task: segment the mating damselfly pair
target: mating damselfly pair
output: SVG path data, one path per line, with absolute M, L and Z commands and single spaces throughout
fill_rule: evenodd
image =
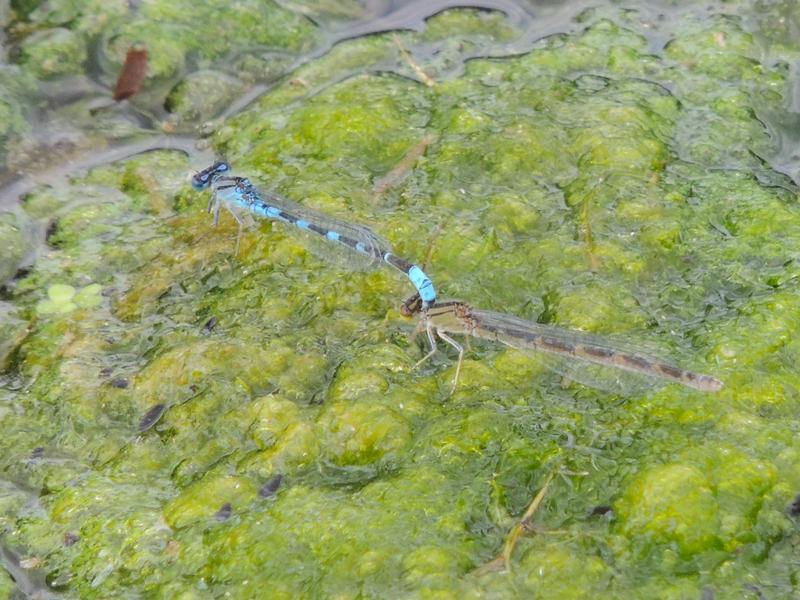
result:
M 694 389 L 706 392 L 718 391 L 724 386 L 719 379 L 676 367 L 663 360 L 652 358 L 635 348 L 628 348 L 597 335 L 527 321 L 511 315 L 477 309 L 460 300 L 438 301 L 432 282 L 420 267 L 395 255 L 389 244 L 366 226 L 348 223 L 292 202 L 280 196 L 260 190 L 247 178 L 230 175 L 231 168 L 228 163 L 220 161 L 192 176 L 192 185 L 196 190 L 211 189 L 212 195 L 208 207 L 217 224 L 222 206 L 227 207 L 238 223 L 237 250 L 245 220 L 250 214 L 285 223 L 343 247 L 374 264 L 386 263 L 403 272 L 417 289 L 417 293 L 402 304 L 402 312 L 407 316 L 419 316 L 417 331 L 425 329 L 431 349 L 417 364 L 423 363 L 437 352 L 437 337 L 459 351 L 453 386 L 455 391 L 465 351 L 449 334 L 470 336 L 497 342 L 514 348 L 552 355 L 568 361 L 595 365 L 599 368 L 620 371 L 651 379 L 679 383 Z M 594 387 L 594 381 L 576 379 Z

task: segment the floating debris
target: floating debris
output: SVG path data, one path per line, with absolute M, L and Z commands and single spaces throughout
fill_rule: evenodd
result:
M 608 505 L 597 505 L 590 511 L 589 516 L 593 517 L 596 516 L 605 516 L 613 513 L 613 508 Z
M 153 406 L 141 419 L 138 428 L 140 433 L 147 431 L 161 418 L 167 407 L 164 403 L 160 403 Z
M 259 496 L 263 498 L 267 498 L 272 496 L 276 493 L 280 486 L 282 482 L 283 476 L 282 474 L 277 474 L 270 479 L 260 488 L 259 492 Z
M 219 521 L 225 521 L 229 519 L 232 514 L 232 505 L 229 503 L 224 503 L 220 508 L 215 514 L 215 518 Z
M 22 597 L 40 599 L 53 598 L 43 572 L 38 568 L 42 562 L 37 558 L 21 558 L 19 554 L 6 545 L 4 540 L 0 538 L 0 565 L 12 579 Z M 15 597 L 12 593 L 11 597 Z
M 20 560 L 18 565 L 24 569 L 37 569 L 43 567 L 43 562 L 41 558 L 36 556 L 32 556 Z
M 127 379 L 122 377 L 118 377 L 111 380 L 110 385 L 115 388 L 120 389 L 125 389 L 128 387 L 129 383 Z
M 427 134 L 415 145 L 411 148 L 394 168 L 387 174 L 376 181 L 373 190 L 373 197 L 377 197 L 396 185 L 414 166 L 419 158 L 422 156 L 427 148 L 439 138 L 436 134 Z
M 216 327 L 217 323 L 218 322 L 216 317 L 212 316 L 205 324 L 203 328 L 204 333 L 209 333 Z
M 139 92 L 145 79 L 147 69 L 148 57 L 147 50 L 141 45 L 138 44 L 131 47 L 128 51 L 114 90 L 112 98 L 116 101 L 121 101 L 131 97 Z
M 800 516 L 800 494 L 798 494 L 790 505 L 788 509 L 790 516 Z

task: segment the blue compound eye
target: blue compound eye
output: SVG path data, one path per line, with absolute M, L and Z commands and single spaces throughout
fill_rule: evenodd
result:
M 209 167 L 195 174 L 191 179 L 192 187 L 196 190 L 202 190 L 209 186 L 213 179 L 216 175 L 230 170 L 231 168 L 229 164 L 223 161 L 217 161 Z

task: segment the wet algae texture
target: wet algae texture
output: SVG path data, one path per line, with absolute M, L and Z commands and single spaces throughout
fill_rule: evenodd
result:
M 430 18 L 423 30 L 349 40 L 300 68 L 244 112 L 216 127 L 214 147 L 259 184 L 341 218 L 370 225 L 402 255 L 425 263 L 441 294 L 537 321 L 606 334 L 659 351 L 680 364 L 722 378 L 724 390 L 711 396 L 674 386 L 639 388 L 627 394 L 594 390 L 554 375 L 534 357 L 485 343 L 473 343 L 452 397 L 453 353 L 414 370 L 426 347 L 396 308 L 411 289 L 402 276 L 387 269 L 354 270 L 349 257 L 276 223 L 247 230 L 235 256 L 236 223 L 225 213 L 216 229 L 203 209 L 209 198 L 187 186 L 188 160 L 178 153 L 155 153 L 99 168 L 61 188 L 39 188 L 3 223 L 13 241 L 24 222 L 52 222 L 47 244 L 28 271 L 7 285 L 0 307 L 0 465 L 0 529 L 8 573 L 0 575 L 0 593 L 9 595 L 40 579 L 67 598 L 357 597 L 790 598 L 799 594 L 798 520 L 788 508 L 800 490 L 799 404 L 800 218 L 797 189 L 758 158 L 771 150 L 770 136 L 754 109 L 781 111 L 787 88 L 787 62 L 800 58 L 800 48 L 772 41 L 770 61 L 741 18 L 722 14 L 675 22 L 664 50 L 654 49 L 645 17 L 634 11 L 607 8 L 584 11 L 568 33 L 549 37 L 519 56 L 465 61 L 519 36 L 500 13 L 455 10 Z M 83 37 L 66 2 L 50 28 L 27 38 L 19 63 L 39 76 L 67 72 Z M 154 76 L 178 69 L 184 49 L 200 48 L 210 56 L 236 38 L 163 36 L 145 19 L 113 33 L 164 45 Z M 307 22 L 285 11 L 286 28 L 264 28 L 243 8 L 241 27 L 254 35 L 290 36 L 287 51 L 300 49 Z M 553 481 L 505 567 L 497 562 L 507 536 L 550 475 Z M 222 27 L 209 15 L 203 26 Z

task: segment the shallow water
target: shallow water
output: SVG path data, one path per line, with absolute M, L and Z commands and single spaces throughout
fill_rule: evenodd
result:
M 0 71 L 0 248 L 0 420 L 0 448 L 0 595 L 232 597 L 792 597 L 798 594 L 796 498 L 800 492 L 797 360 L 800 157 L 797 153 L 799 11 L 793 2 L 524 3 L 504 0 L 464 3 L 242 2 L 41 3 L 19 0 L 4 12 L 6 49 Z M 189 189 L 188 174 L 222 155 L 261 186 L 343 219 L 368 225 L 432 276 L 441 295 L 534 321 L 609 335 L 725 381 L 724 390 L 711 396 L 672 385 L 619 396 L 554 375 L 534 356 L 476 340 L 468 352 L 455 395 L 449 395 L 455 364 L 452 351 L 415 370 L 426 344 L 398 311 L 411 286 L 392 270 L 350 270 L 347 259 L 277 223 L 247 230 L 235 256 L 236 223 L 226 214 L 216 229 L 205 212 L 208 196 Z M 145 43 L 151 68 L 141 93 L 118 105 L 108 100 L 127 47 L 134 41 Z M 527 533 L 517 540 L 507 564 L 494 562 L 537 493 L 548 483 Z

